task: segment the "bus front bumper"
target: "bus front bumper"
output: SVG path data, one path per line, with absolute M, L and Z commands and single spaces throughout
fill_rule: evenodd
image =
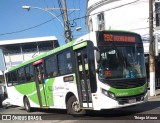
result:
M 131 106 L 144 103 L 148 101 L 148 94 L 146 93 L 144 94 L 132 97 L 126 98 L 128 97 L 123 98 L 119 98 L 113 99 L 102 94 L 101 95 L 100 97 L 99 97 L 101 101 L 99 101 L 95 102 L 95 106 L 93 102 L 94 108 L 94 110 L 98 110 L 109 109 L 119 108 Z M 100 105 L 97 105 L 98 104 Z

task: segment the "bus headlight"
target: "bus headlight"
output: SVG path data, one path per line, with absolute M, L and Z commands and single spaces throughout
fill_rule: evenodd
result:
M 109 97 L 113 99 L 115 99 L 115 94 L 111 92 L 108 92 Z
M 104 95 L 109 97 L 113 99 L 115 99 L 116 98 L 114 93 L 113 93 L 102 88 L 101 90 Z
M 108 96 L 108 91 L 104 89 L 102 89 L 102 93 L 106 96 Z

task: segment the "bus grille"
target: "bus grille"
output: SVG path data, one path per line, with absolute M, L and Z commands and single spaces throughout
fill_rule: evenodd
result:
M 117 97 L 116 99 L 120 105 L 128 104 L 129 102 L 129 100 L 135 99 L 136 101 L 137 102 L 145 100 L 144 99 L 144 94 L 145 96 L 144 92 L 143 94 L 135 96 L 129 97 Z
M 146 80 L 144 79 L 131 79 L 129 80 L 110 80 L 106 82 L 104 83 L 106 83 L 112 87 L 114 88 L 121 89 L 133 88 L 143 86 L 146 82 Z

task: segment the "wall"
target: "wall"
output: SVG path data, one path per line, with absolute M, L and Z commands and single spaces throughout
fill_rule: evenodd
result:
M 96 31 L 97 29 L 97 15 L 93 15 L 93 14 L 104 11 L 105 19 L 105 29 L 122 30 L 126 30 L 136 32 L 142 35 L 142 36 L 148 34 L 149 24 L 148 18 L 149 16 L 149 4 L 148 0 L 139 0 L 138 2 L 134 2 L 137 0 L 111 0 L 113 1 L 108 0 L 108 2 L 103 2 L 105 3 L 94 8 L 90 8 L 92 4 L 93 5 L 96 4 L 89 0 L 88 7 L 88 14 L 94 16 L 89 16 L 89 20 L 90 19 L 92 18 L 93 24 L 93 30 Z M 103 1 L 101 0 L 96 0 L 99 1 Z

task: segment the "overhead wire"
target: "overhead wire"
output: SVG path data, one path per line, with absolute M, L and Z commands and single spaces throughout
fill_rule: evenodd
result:
M 30 30 L 31 29 L 33 29 L 43 25 L 54 20 L 56 18 L 52 18 L 52 19 L 46 21 L 37 25 L 24 29 L 16 31 L 11 32 L 1 33 L 0 36 L 7 35 L 11 34 L 18 33 Z M 58 15 L 58 16 L 62 16 L 60 15 L 62 14 Z
M 1 33 L 0 36 L 5 35 L 17 33 L 23 32 L 34 28 L 38 27 L 47 23 L 53 20 L 54 19 L 50 19 L 50 20 L 44 22 L 35 26 L 24 29 L 16 31 L 11 32 Z
M 108 9 L 107 9 L 103 11 L 88 15 L 83 16 L 81 17 L 75 18 L 69 21 L 75 21 L 81 19 L 83 19 L 90 16 L 96 15 L 100 13 L 112 10 L 126 6 L 137 2 L 141 0 L 135 0 L 135 1 L 128 3 L 118 6 Z M 0 34 L 0 36 L 5 35 L 17 33 L 23 32 L 34 28 L 38 27 L 47 23 L 53 20 L 54 19 L 56 18 L 53 18 L 49 20 L 35 26 L 20 30 L 11 32 L 3 33 Z M 60 0 L 58 0 L 59 7 L 62 8 L 62 5 Z M 60 9 L 61 14 L 59 16 L 63 14 L 63 11 Z M 61 17 L 63 18 L 63 16 Z M 61 19 L 63 20 L 65 19 Z
M 73 8 L 76 9 L 75 5 L 75 1 L 73 1 Z M 76 19 L 76 11 L 74 11 L 74 15 Z
M 62 15 L 64 14 L 62 5 L 60 0 L 58 0 L 58 4 L 60 9 L 61 7 L 60 12 Z M 64 21 L 64 18 L 65 17 L 61 16 L 63 21 Z
M 68 14 L 69 21 L 70 27 L 74 27 L 77 26 L 77 22 L 76 24 L 75 21 L 71 21 L 69 20 L 73 20 L 73 18 L 76 18 L 76 10 L 73 10 L 70 14 Z M 72 3 L 73 9 L 77 8 L 75 6 L 75 2 L 73 1 Z M 72 13 L 73 13 L 73 14 L 72 15 Z
M 47 7 L 48 9 L 48 5 L 46 1 L 46 0 L 43 0 L 45 4 Z
M 73 19 L 74 21 L 77 20 L 91 16 L 99 14 L 103 12 L 109 11 L 112 10 L 126 6 L 137 2 L 141 0 L 136 0 L 132 2 L 131 2 L 118 6 L 108 9 L 107 9 L 103 11 L 97 12 L 93 14 L 87 15 L 77 18 Z
M 56 5 L 54 4 L 56 4 L 55 1 L 56 0 L 52 0 L 52 4 L 53 8 L 56 8 Z M 57 16 L 59 13 L 57 12 L 59 11 L 54 10 L 54 14 L 55 12 Z M 52 10 L 51 9 L 51 11 L 52 11 Z
M 60 31 L 60 30 L 57 25 L 58 24 L 54 24 L 58 31 L 59 33 Z M 46 0 L 44 0 L 44 2 L 48 9 L 48 5 Z M 54 1 L 51 1 L 53 5 L 53 8 L 55 8 Z M 59 15 L 58 17 L 60 17 Z M 56 14 L 57 14 L 57 13 L 56 12 Z M 60 13 L 60 15 L 61 15 L 61 14 Z

